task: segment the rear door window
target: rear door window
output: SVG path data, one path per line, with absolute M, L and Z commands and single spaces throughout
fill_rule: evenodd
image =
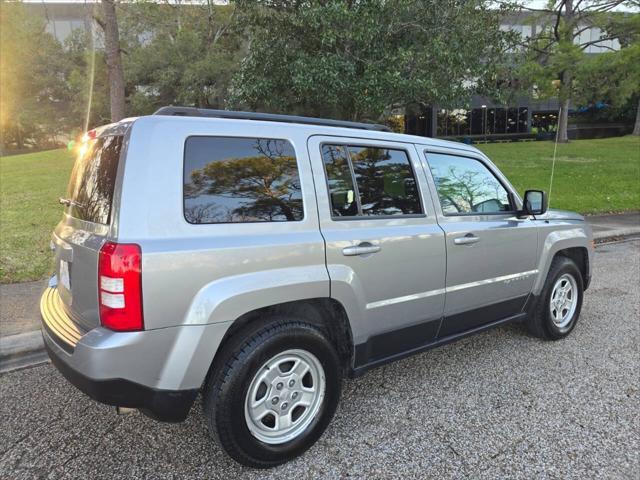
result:
M 333 217 L 366 216 L 389 216 L 423 214 L 416 178 L 405 150 L 366 146 L 323 145 L 322 152 L 329 189 Z
M 68 214 L 78 219 L 101 224 L 108 224 L 110 220 L 111 210 L 118 166 L 124 137 L 119 136 L 108 136 L 91 139 L 82 144 L 79 155 L 74 165 L 67 191 L 67 198 L 69 204 L 66 210 Z
M 257 138 L 193 136 L 186 139 L 184 159 L 184 214 L 187 221 L 194 224 L 299 221 L 303 219 L 303 201 L 296 157 L 292 144 L 286 140 Z

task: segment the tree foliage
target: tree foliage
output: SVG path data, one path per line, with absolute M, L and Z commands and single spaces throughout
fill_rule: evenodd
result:
M 62 44 L 46 31 L 45 18 L 28 13 L 22 4 L 3 2 L 0 20 L 1 102 L 1 135 L 4 149 L 20 149 L 36 145 L 40 148 L 55 146 L 65 142 L 79 131 L 110 122 L 109 78 L 104 49 L 104 31 L 97 25 L 104 22 L 98 5 L 93 6 L 95 23 L 91 32 L 76 28 Z M 149 114 L 161 106 L 175 104 L 223 108 L 231 79 L 238 68 L 245 43 L 237 22 L 237 15 L 234 5 L 218 5 L 212 0 L 203 3 L 183 4 L 179 2 L 137 0 L 116 3 L 120 49 L 125 77 L 125 116 Z
M 395 107 L 404 107 L 414 104 L 451 104 L 463 102 L 480 89 L 486 94 L 496 86 L 495 72 L 509 46 L 511 34 L 500 30 L 499 25 L 505 9 L 489 8 L 491 2 L 454 0 L 443 1 L 429 0 L 315 1 L 266 0 L 238 2 L 252 27 L 250 33 L 250 49 L 233 84 L 233 101 L 253 109 L 324 116 L 347 119 L 379 119 Z
M 616 35 L 620 42 L 622 48 L 618 51 L 611 51 L 588 57 L 577 66 L 575 84 L 576 90 L 575 101 L 585 105 L 591 105 L 599 103 L 604 103 L 614 108 L 619 115 L 628 103 L 632 102 L 636 108 L 636 114 L 634 134 L 640 135 L 640 14 L 627 16 L 617 15 L 610 17 L 604 27 L 607 34 Z
M 215 1 L 133 0 L 115 3 L 125 81 L 125 116 L 150 114 L 159 107 L 172 104 L 219 108 L 231 107 L 347 119 L 380 121 L 396 109 L 426 106 L 460 107 L 475 93 L 499 98 L 507 89 L 500 91 L 501 80 L 517 77 L 521 86 L 542 98 L 559 96 L 562 101 L 583 104 L 602 102 L 619 105 L 640 100 L 638 82 L 640 15 L 617 14 L 609 10 L 623 2 L 615 0 L 557 0 L 540 9 L 532 21 L 543 26 L 533 38 L 521 40 L 527 50 L 514 50 L 516 34 L 499 29 L 504 16 L 520 7 L 515 1 L 451 0 L 242 0 L 220 4 Z M 109 122 L 109 85 L 99 11 L 93 33 L 76 29 L 62 44 L 46 31 L 45 18 L 28 15 L 20 2 L 3 2 L 0 20 L 0 138 L 3 149 L 20 149 L 35 145 L 44 148 L 67 140 L 81 130 Z M 621 51 L 589 56 L 584 50 L 611 38 L 619 39 Z M 580 43 L 580 33 L 593 25 L 602 29 L 602 37 Z M 513 65 L 521 55 L 525 61 Z
M 9 148 L 21 149 L 33 143 L 50 144 L 54 142 L 54 136 L 65 131 L 64 110 L 69 98 L 69 89 L 66 82 L 68 70 L 68 65 L 65 60 L 62 47 L 51 35 L 46 32 L 44 20 L 28 15 L 21 4 L 3 4 L 0 19 L 0 126 L 1 147 L 3 151 Z
M 243 42 L 238 25 L 235 5 L 215 5 L 212 0 L 186 6 L 178 3 L 139 2 L 121 5 L 121 23 L 125 54 L 125 71 L 128 82 L 128 98 L 130 111 L 140 114 L 150 113 L 161 106 L 176 104 L 203 107 L 223 107 L 231 78 L 238 68 L 243 48 Z
M 66 109 L 68 117 L 67 126 L 71 131 L 85 129 L 110 122 L 110 108 L 108 75 L 104 52 L 93 47 L 95 42 L 90 32 L 79 29 L 75 29 L 63 43 L 65 60 L 68 69 L 67 82 L 71 97 Z
M 524 59 L 516 75 L 522 87 L 542 98 L 558 98 L 563 105 L 558 136 L 560 141 L 567 141 L 568 112 L 572 102 L 583 102 L 590 97 L 602 101 L 608 95 L 613 95 L 619 100 L 629 97 L 629 91 L 638 89 L 637 77 L 629 76 L 630 70 L 621 63 L 624 58 L 633 57 L 635 48 L 626 50 L 637 43 L 637 15 L 612 12 L 615 8 L 628 3 L 621 0 L 549 0 L 546 8 L 536 9 L 523 8 L 537 12 L 529 18 L 536 27 L 536 33 L 531 37 L 523 40 L 522 45 L 526 47 Z M 603 82 L 590 83 L 597 75 L 604 74 L 610 81 L 615 78 L 616 88 Z M 587 38 L 581 34 L 597 28 L 603 33 L 597 38 Z M 587 52 L 592 46 L 611 51 L 593 56 Z M 607 43 L 611 40 L 617 40 L 623 48 L 619 51 L 611 50 Z M 600 90 L 593 88 L 597 85 L 601 86 Z

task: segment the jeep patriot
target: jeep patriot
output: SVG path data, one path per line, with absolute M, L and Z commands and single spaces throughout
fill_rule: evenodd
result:
M 64 215 L 51 237 L 56 269 L 40 302 L 43 336 L 51 361 L 71 383 L 97 401 L 123 408 L 132 408 L 161 421 L 183 421 L 199 393 L 211 435 L 232 458 L 245 465 L 263 468 L 281 464 L 304 452 L 321 436 L 336 410 L 343 378 L 507 322 L 523 322 L 535 337 L 560 340 L 574 329 L 590 279 L 593 253 L 592 232 L 582 216 L 572 212 L 547 210 L 546 193 L 529 189 L 522 198 L 486 155 L 470 145 L 389 132 L 385 126 L 311 118 L 166 106 L 153 115 L 124 120 L 85 133 L 63 203 Z

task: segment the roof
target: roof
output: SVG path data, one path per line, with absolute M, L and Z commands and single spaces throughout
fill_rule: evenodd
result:
M 240 111 L 220 110 L 189 107 L 182 107 L 169 106 L 160 108 L 153 115 L 186 116 L 207 117 L 267 121 L 274 122 L 329 126 L 360 129 L 367 130 L 391 132 L 390 128 L 384 125 L 376 124 L 310 117 L 264 113 Z
M 319 127 L 318 134 L 336 134 L 352 136 L 357 133 L 349 130 L 359 130 L 358 136 L 374 138 L 379 140 L 418 144 L 426 146 L 443 147 L 465 151 L 480 152 L 477 148 L 463 143 L 426 137 L 393 132 L 390 128 L 384 125 L 300 116 L 283 115 L 266 113 L 230 111 L 226 110 L 203 109 L 191 107 L 179 107 L 170 106 L 161 108 L 151 116 L 171 116 L 185 119 L 192 118 L 193 120 L 202 119 L 220 120 L 225 119 L 244 122 L 249 121 L 254 121 L 258 123 L 267 123 L 271 122 L 292 124 L 292 126 L 298 125 L 302 128 L 313 126 Z M 325 127 L 334 127 L 330 130 L 321 131 Z

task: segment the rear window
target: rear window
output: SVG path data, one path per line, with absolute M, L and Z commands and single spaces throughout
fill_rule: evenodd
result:
M 295 152 L 291 143 L 285 140 L 257 138 L 217 137 L 196 136 L 186 139 L 184 159 L 184 214 L 187 221 L 194 224 L 299 221 L 303 219 L 303 206 L 301 188 Z
M 110 220 L 111 209 L 117 171 L 123 140 L 123 136 L 106 136 L 89 140 L 83 144 L 72 171 L 66 198 L 71 202 L 66 211 L 72 216 L 79 219 L 100 224 L 108 224 Z

